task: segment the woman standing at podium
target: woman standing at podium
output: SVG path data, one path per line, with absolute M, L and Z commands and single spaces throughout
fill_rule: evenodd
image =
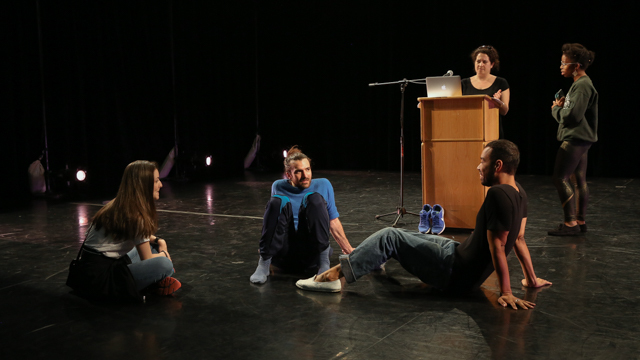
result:
M 590 78 L 586 73 L 586 69 L 593 63 L 595 53 L 588 50 L 580 44 L 563 44 L 560 70 L 563 77 L 573 78 L 573 83 L 565 97 L 561 94 L 556 95 L 557 99 L 552 103 L 552 115 L 559 125 L 557 133 L 557 139 L 562 142 L 557 154 L 554 169 L 553 180 L 559 195 L 564 214 L 564 221 L 558 228 L 547 232 L 552 236 L 564 236 L 579 235 L 587 231 L 585 220 L 588 198 L 588 191 L 586 179 L 587 161 L 587 154 L 591 145 L 598 140 L 597 132 L 598 122 L 598 94 Z
M 491 69 L 499 70 L 499 56 L 497 50 L 491 46 L 487 46 L 483 45 L 474 50 L 471 55 L 474 65 L 476 75 L 469 78 L 466 78 L 461 81 L 462 89 L 462 95 L 488 95 L 494 97 L 494 101 L 499 108 L 499 139 L 504 138 L 503 123 L 503 116 L 507 114 L 509 110 L 510 92 L 508 82 L 503 78 L 491 74 Z

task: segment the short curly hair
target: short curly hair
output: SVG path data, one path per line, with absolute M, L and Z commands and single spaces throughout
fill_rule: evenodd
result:
M 593 63 L 595 57 L 595 53 L 589 50 L 581 44 L 577 43 L 567 43 L 562 46 L 562 50 L 563 54 L 572 60 L 572 62 L 576 62 L 580 64 L 582 69 L 585 70 Z
M 503 164 L 503 168 L 505 172 L 511 175 L 515 175 L 520 159 L 520 154 L 517 145 L 508 140 L 501 139 L 492 141 L 485 145 L 485 148 L 491 148 L 492 150 L 490 154 L 490 160 L 493 164 L 498 160 L 502 160 Z
M 482 45 L 476 49 L 471 53 L 471 57 L 473 64 L 476 61 L 478 54 L 486 54 L 496 70 L 499 70 L 499 66 L 500 62 L 499 59 L 499 55 L 497 51 L 493 46 L 489 45 Z

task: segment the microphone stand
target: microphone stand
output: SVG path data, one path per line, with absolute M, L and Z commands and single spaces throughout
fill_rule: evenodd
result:
M 400 81 L 381 83 L 375 83 L 369 84 L 370 87 L 375 86 L 396 84 L 400 84 L 401 96 L 400 123 L 400 204 L 396 207 L 396 211 L 381 215 L 376 215 L 374 219 L 396 214 L 395 220 L 391 226 L 395 228 L 400 218 L 407 214 L 419 216 L 419 214 L 408 212 L 405 208 L 403 203 L 404 197 L 403 187 L 404 181 L 404 107 L 404 99 L 405 89 L 409 83 L 424 84 L 424 79 L 407 80 L 406 78 Z

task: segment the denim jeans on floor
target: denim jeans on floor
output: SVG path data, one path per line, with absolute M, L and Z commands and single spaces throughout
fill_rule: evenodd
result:
M 138 290 L 142 290 L 150 285 L 160 281 L 165 278 L 173 275 L 173 264 L 167 257 L 157 257 L 145 260 L 141 260 L 136 247 L 135 247 L 126 255 L 130 258 L 131 262 L 128 267 L 132 274 Z M 151 244 L 152 253 L 158 254 L 157 248 Z
M 450 277 L 456 247 L 459 243 L 450 239 L 440 236 L 424 234 L 418 232 L 388 227 L 371 235 L 356 248 L 348 257 L 356 280 L 377 268 L 391 258 L 398 260 L 404 269 L 416 276 L 424 283 L 440 288 L 446 288 Z

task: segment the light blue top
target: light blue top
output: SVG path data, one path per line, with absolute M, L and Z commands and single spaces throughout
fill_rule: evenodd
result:
M 304 197 L 306 194 L 314 192 L 319 193 L 325 200 L 327 204 L 327 210 L 329 215 L 329 219 L 332 220 L 339 217 L 339 214 L 336 207 L 333 188 L 329 180 L 322 178 L 312 179 L 309 188 L 305 189 L 300 189 L 291 185 L 287 179 L 276 180 L 272 185 L 271 195 L 279 195 L 288 197 L 292 206 L 295 227 L 297 230 L 298 224 L 298 212 Z

